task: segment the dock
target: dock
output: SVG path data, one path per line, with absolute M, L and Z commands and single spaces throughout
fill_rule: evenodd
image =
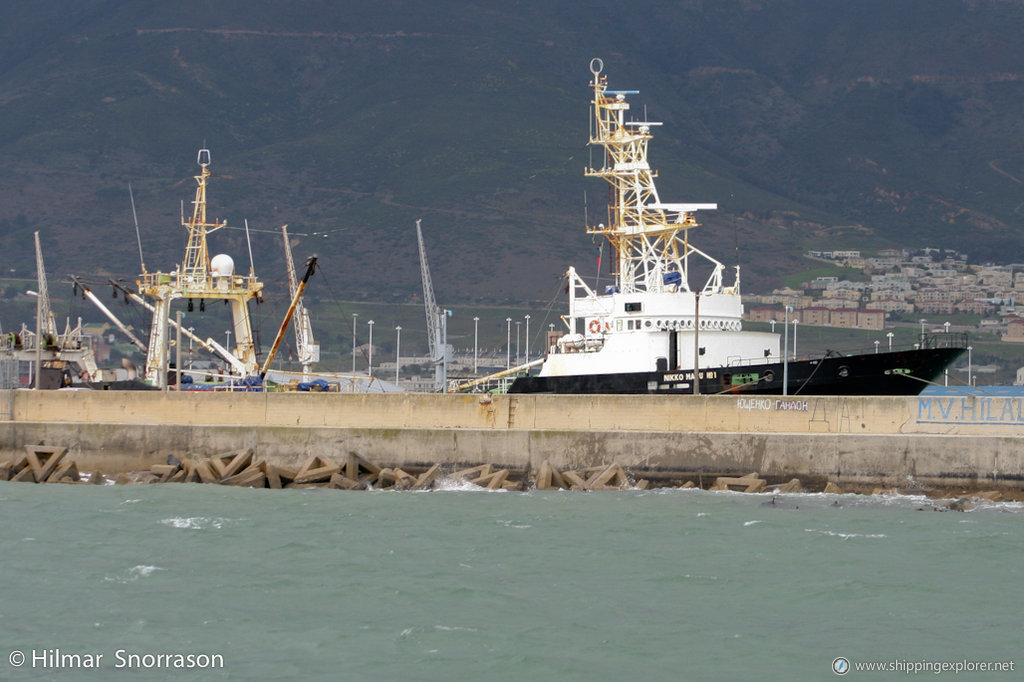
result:
M 250 451 L 254 459 L 287 470 L 298 470 L 314 457 L 343 466 L 353 455 L 382 468 L 422 473 L 435 465 L 452 472 L 482 465 L 526 473 L 532 481 L 544 465 L 559 471 L 598 471 L 613 465 L 635 479 L 681 482 L 686 476 L 710 486 L 717 477 L 743 477 L 754 471 L 769 482 L 797 479 L 822 488 L 828 481 L 843 488 L 909 487 L 1020 492 L 1024 484 L 1024 396 L 819 397 L 744 397 L 728 396 L 340 394 L 0 390 L 0 403 L 10 407 L 0 415 L 0 461 L 21 459 L 29 446 L 63 448 L 79 470 L 115 475 L 166 464 L 169 456 L 182 460 L 217 456 L 227 452 Z

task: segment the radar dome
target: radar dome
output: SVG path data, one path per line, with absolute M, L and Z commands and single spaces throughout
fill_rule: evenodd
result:
M 231 276 L 234 272 L 234 263 L 232 258 L 226 254 L 217 254 L 211 260 L 211 267 L 214 276 Z

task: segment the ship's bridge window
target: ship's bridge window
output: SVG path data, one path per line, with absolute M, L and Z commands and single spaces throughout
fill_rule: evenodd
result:
M 628 302 L 624 304 L 624 308 L 625 312 L 642 312 L 642 302 Z

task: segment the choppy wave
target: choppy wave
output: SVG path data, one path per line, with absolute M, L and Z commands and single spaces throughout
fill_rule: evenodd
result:
M 109 582 L 115 582 L 124 584 L 136 582 L 141 578 L 145 578 L 150 576 L 157 571 L 167 570 L 160 567 L 151 565 L 137 565 L 130 568 L 126 571 L 114 576 L 107 576 L 103 579 Z
M 459 479 L 447 477 L 435 482 L 434 490 L 441 491 L 460 491 L 481 492 L 485 493 L 490 492 L 509 492 L 502 488 L 496 490 L 492 490 L 478 486 L 463 479 Z
M 844 533 L 830 530 L 806 528 L 804 532 L 821 534 L 828 536 L 839 537 L 845 540 L 853 538 L 870 538 L 875 539 L 888 537 L 888 535 L 880 533 L 876 534 L 854 533 Z
M 161 523 L 174 528 L 194 530 L 220 529 L 233 522 L 229 519 L 218 517 L 172 517 L 163 519 L 162 518 Z

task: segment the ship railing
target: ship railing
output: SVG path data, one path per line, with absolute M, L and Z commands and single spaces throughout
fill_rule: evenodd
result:
M 969 345 L 968 334 L 961 332 L 927 332 L 919 335 L 920 349 L 957 348 L 965 348 Z
M 159 272 L 142 274 L 139 279 L 140 288 L 144 290 L 151 290 L 163 286 L 184 291 L 186 295 L 191 294 L 197 297 L 205 297 L 216 298 L 227 291 L 231 293 L 238 293 L 242 291 L 254 294 L 259 292 L 263 285 L 255 276 L 235 275 L 230 276 L 230 285 L 227 289 L 220 285 L 221 276 L 208 275 L 205 279 L 198 279 L 193 276 L 175 271 L 171 273 L 165 273 Z

